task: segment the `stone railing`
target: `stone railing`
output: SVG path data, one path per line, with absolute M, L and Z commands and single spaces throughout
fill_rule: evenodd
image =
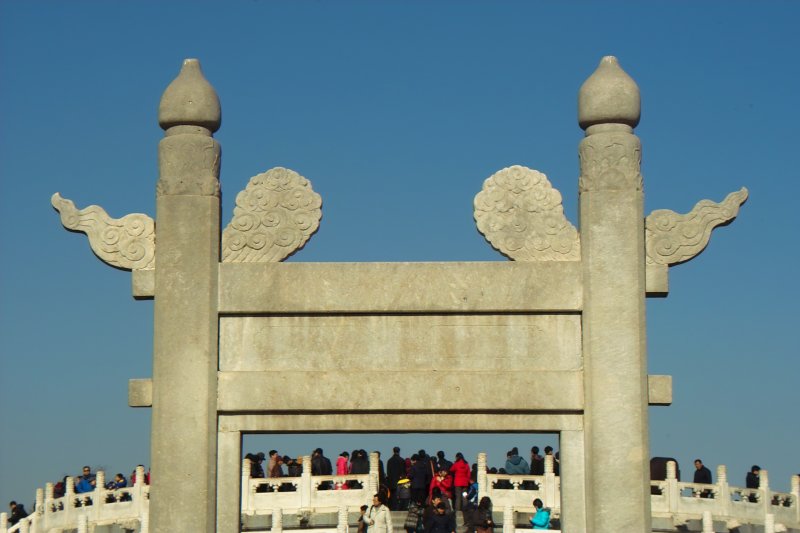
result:
M 28 517 L 9 528 L 7 513 L 0 513 L 0 533 L 42 533 L 54 530 L 64 530 L 77 529 L 77 533 L 87 533 L 100 525 L 117 524 L 140 533 L 148 533 L 149 499 L 149 486 L 144 483 L 145 476 L 143 467 L 137 467 L 136 472 L 136 482 L 133 486 L 121 489 L 111 490 L 105 489 L 105 475 L 103 471 L 96 472 L 96 487 L 93 491 L 79 494 L 75 493 L 75 478 L 67 478 L 64 497 L 54 498 L 54 484 L 48 483 L 44 489 L 37 489 L 35 508 Z
M 742 524 L 757 524 L 765 526 L 765 532 L 782 531 L 786 528 L 800 528 L 800 476 L 791 476 L 791 493 L 776 492 L 770 489 L 767 470 L 760 470 L 759 489 L 748 489 L 728 485 L 726 466 L 722 465 L 717 467 L 717 482 L 713 484 L 698 484 L 678 481 L 676 475 L 676 466 L 674 462 L 667 462 L 667 478 L 662 481 L 652 481 L 650 485 L 654 488 L 651 500 L 652 516 L 671 518 L 676 526 L 693 519 L 700 519 L 707 514 L 717 521 L 724 521 L 730 529 Z
M 302 474 L 298 477 L 264 478 L 253 478 L 249 476 L 251 462 L 247 459 L 243 459 L 242 476 L 242 515 L 273 514 L 273 528 L 276 520 L 280 521 L 278 511 L 290 513 L 303 512 L 307 510 L 322 511 L 336 511 L 342 513 L 346 524 L 347 512 L 357 512 L 361 505 L 370 503 L 374 494 L 378 492 L 378 456 L 374 452 L 370 457 L 370 472 L 366 474 L 315 476 L 311 476 L 311 458 L 307 456 L 302 457 Z
M 728 485 L 726 468 L 722 465 L 717 468 L 717 483 L 708 485 L 677 481 L 675 462 L 668 462 L 666 480 L 652 480 L 652 517 L 670 522 L 675 529 L 692 520 L 700 521 L 704 532 L 713 532 L 713 521 L 725 522 L 729 529 L 745 524 L 763 525 L 765 533 L 783 532 L 788 528 L 800 529 L 800 476 L 792 476 L 790 494 L 770 490 L 767 470 L 761 470 L 759 489 L 747 489 Z M 250 478 L 250 460 L 243 460 L 241 489 L 242 517 L 270 516 L 270 529 L 275 533 L 283 531 L 284 515 L 310 516 L 314 513 L 336 513 L 336 528 L 314 528 L 315 533 L 347 533 L 349 518 L 378 491 L 378 456 L 370 454 L 370 473 L 341 476 L 312 476 L 310 457 L 302 457 L 302 474 L 298 477 Z M 0 533 L 42 533 L 54 530 L 75 530 L 79 533 L 87 533 L 98 526 L 115 524 L 140 533 L 148 533 L 149 487 L 144 482 L 144 471 L 140 466 L 136 472 L 137 482 L 132 487 L 115 490 L 104 489 L 104 472 L 97 472 L 97 488 L 90 493 L 75 494 L 74 478 L 67 478 L 66 495 L 54 499 L 52 483 L 48 483 L 45 489 L 37 489 L 35 509 L 30 516 L 9 528 L 6 513 L 0 513 Z M 545 474 L 540 476 L 497 474 L 486 474 L 486 453 L 478 454 L 479 497 L 489 496 L 496 511 L 502 512 L 502 533 L 514 533 L 517 513 L 534 513 L 532 502 L 537 497 L 551 510 L 553 519 L 559 519 L 561 512 L 560 478 L 555 475 L 552 456 L 545 456 Z

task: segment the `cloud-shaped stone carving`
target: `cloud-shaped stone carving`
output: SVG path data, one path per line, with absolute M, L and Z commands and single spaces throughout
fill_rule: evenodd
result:
M 742 188 L 741 190 L 731 193 L 720 204 L 707 200 L 700 200 L 690 212 L 683 215 L 667 209 L 656 210 L 647 216 L 645 223 L 647 264 L 672 265 L 688 261 L 703 251 L 709 242 L 712 230 L 716 227 L 730 222 L 738 215 L 739 207 L 748 199 L 748 189 Z
M 298 173 L 286 168 L 277 167 L 251 178 L 246 188 L 237 195 L 233 218 L 222 234 L 222 262 L 279 262 L 301 248 L 318 228 L 321 217 L 321 197 L 312 189 L 309 181 Z
M 82 232 L 87 235 L 91 247 L 96 256 L 109 265 L 124 270 L 141 270 L 154 268 L 155 256 L 155 225 L 153 219 L 143 214 L 130 214 L 118 219 L 110 218 L 103 208 L 94 205 L 78 210 L 72 201 L 61 197 L 58 192 L 51 197 L 51 205 L 59 212 L 62 223 L 66 229 L 77 232 Z
M 474 216 L 479 230 L 494 248 L 514 261 L 556 261 L 580 259 L 580 245 L 577 229 L 564 217 L 561 194 L 550 183 L 544 174 L 526 167 L 515 165 L 499 171 L 485 180 L 482 191 L 474 198 Z

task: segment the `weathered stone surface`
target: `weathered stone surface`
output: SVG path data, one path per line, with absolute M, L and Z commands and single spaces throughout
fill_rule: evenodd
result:
M 152 379 L 130 379 L 128 385 L 128 403 L 130 407 L 148 407 L 152 406 L 153 386 Z
M 246 188 L 237 195 L 233 219 L 222 234 L 222 257 L 224 262 L 272 262 L 281 261 L 303 247 L 314 232 L 318 229 L 321 216 L 321 197 L 312 189 L 308 180 L 296 172 L 286 168 L 277 167 L 251 178 Z
M 649 405 L 671 405 L 672 401 L 672 376 L 666 375 L 648 375 L 648 399 Z
M 523 372 L 527 373 L 551 370 L 580 370 L 582 366 L 580 350 L 581 327 L 579 314 L 537 315 L 532 314 L 472 315 L 373 315 L 220 317 L 220 371 L 291 371 L 297 368 L 325 372 L 344 368 L 355 373 L 371 373 L 376 366 L 383 372 L 402 372 L 417 368 L 443 373 L 469 371 L 495 373 Z
M 92 250 L 98 258 L 111 266 L 125 270 L 153 269 L 155 260 L 155 228 L 153 219 L 143 214 L 130 214 L 118 219 L 111 218 L 100 206 L 92 205 L 80 210 L 77 209 L 72 201 L 61 197 L 58 192 L 51 197 L 51 204 L 60 214 L 62 225 L 71 231 L 82 232 L 87 235 Z
M 224 314 L 285 313 L 320 313 L 453 312 L 576 311 L 582 308 L 582 289 L 581 266 L 578 261 L 520 263 L 511 262 L 391 263 L 225 263 L 220 264 L 219 299 L 220 312 Z
M 713 228 L 728 223 L 737 216 L 740 206 L 748 199 L 748 192 L 745 187 L 738 191 L 731 193 L 720 203 L 704 200 L 698 202 L 689 214 L 682 215 L 667 209 L 655 210 L 647 217 L 645 222 L 647 259 L 647 264 L 673 265 L 688 261 L 702 252 L 708 244 Z
M 516 165 L 499 171 L 485 180 L 482 191 L 474 198 L 474 216 L 479 230 L 496 249 L 511 259 L 518 261 L 576 261 L 580 259 L 580 243 L 577 231 L 564 215 L 561 194 L 553 188 L 544 173 L 522 166 Z

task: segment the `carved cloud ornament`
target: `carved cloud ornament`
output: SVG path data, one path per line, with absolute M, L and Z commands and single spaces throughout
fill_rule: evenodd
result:
M 706 199 L 697 203 L 690 213 L 682 215 L 667 209 L 653 211 L 645 220 L 647 264 L 672 265 L 688 261 L 700 253 L 708 244 L 712 230 L 716 227 L 730 222 L 737 216 L 740 207 L 748 197 L 748 189 L 742 188 L 741 190 L 731 193 L 719 204 Z
M 550 183 L 544 174 L 526 167 L 515 165 L 499 171 L 485 180 L 482 191 L 474 198 L 474 215 L 478 229 L 493 247 L 512 260 L 521 261 L 559 261 L 580 259 L 580 244 L 577 230 L 566 218 L 563 211 L 561 194 Z
M 141 270 L 154 268 L 155 256 L 155 225 L 153 219 L 143 214 L 130 214 L 118 219 L 110 218 L 103 208 L 94 205 L 78 210 L 72 201 L 61 197 L 58 192 L 51 197 L 51 204 L 60 214 L 61 221 L 65 228 L 72 231 L 85 233 L 88 237 L 90 245 L 96 256 L 109 265 L 124 270 Z
M 321 197 L 312 189 L 309 181 L 298 173 L 286 168 L 276 167 L 252 178 L 245 189 L 237 195 L 233 218 L 222 234 L 222 262 L 279 262 L 301 248 L 318 228 L 321 217 Z

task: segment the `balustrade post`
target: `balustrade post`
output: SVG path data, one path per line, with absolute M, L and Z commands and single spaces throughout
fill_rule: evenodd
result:
M 348 508 L 344 506 L 339 508 L 338 515 L 337 533 L 347 533 L 349 529 L 348 524 Z M 392 533 L 391 531 L 387 533 Z
M 66 477 L 66 484 L 64 500 L 64 507 L 63 512 L 65 517 L 64 520 L 68 523 L 72 523 L 71 517 L 75 516 L 75 502 L 76 498 L 75 491 L 75 481 L 73 477 Z
M 667 503 L 669 512 L 674 515 L 677 512 L 680 501 L 680 491 L 678 486 L 677 473 L 677 467 L 675 461 L 667 461 L 667 473 L 666 478 L 667 486 L 664 494 L 667 498 Z
M 762 468 L 759 473 L 759 492 L 762 499 L 760 503 L 764 513 L 766 522 L 766 515 L 770 514 L 771 508 L 771 493 L 769 486 L 768 471 Z
M 139 533 L 149 533 L 149 512 L 145 512 L 140 515 L 140 528 Z
M 514 511 L 512 506 L 508 505 L 504 507 L 503 518 L 503 533 L 515 533 L 514 515 Z
M 545 507 L 554 508 L 558 502 L 556 490 L 556 477 L 554 473 L 554 456 L 548 453 L 544 458 L 544 467 L 545 471 L 544 476 L 544 487 L 543 502 Z
M 302 470 L 300 484 L 298 489 L 300 493 L 300 508 L 306 508 L 311 506 L 312 493 L 314 488 L 312 485 L 312 475 L 311 456 L 302 456 Z
M 105 472 L 102 470 L 98 470 L 95 477 L 95 482 L 96 480 L 93 502 L 91 513 L 93 516 L 99 519 L 101 511 L 105 503 Z
M 282 509 L 278 508 L 272 510 L 272 518 L 271 533 L 281 533 L 283 529 L 282 526 Z
M 371 452 L 369 456 L 369 492 L 368 497 L 371 502 L 372 495 L 378 493 L 379 485 L 379 458 L 377 452 Z
M 764 528 L 764 533 L 775 533 L 775 519 L 774 514 L 770 513 L 766 513 L 765 517 Z
M 3 512 L 1 513 L 0 514 L 0 533 L 6 533 L 6 532 L 8 528 L 8 517 L 7 513 Z
M 43 526 L 46 530 L 49 523 L 51 519 L 49 519 L 53 512 L 54 500 L 54 484 L 51 482 L 47 482 L 45 489 L 44 514 Z M 1 527 L 0 531 L 2 531 Z
M 77 533 L 88 533 L 88 519 L 86 515 L 80 515 L 78 518 L 77 529 Z
M 800 523 L 800 475 L 791 475 L 791 492 L 794 497 L 795 520 Z
M 246 458 L 242 460 L 241 483 L 241 507 L 242 513 L 249 513 L 251 510 L 251 496 L 250 483 L 251 461 Z
M 714 533 L 713 522 L 713 517 L 711 511 L 704 511 L 702 514 L 702 533 Z
M 715 500 L 714 504 L 717 511 L 717 516 L 729 516 L 729 512 L 731 499 L 730 494 L 730 489 L 727 478 L 727 470 L 725 465 L 717 465 L 717 489 L 714 496 Z
M 488 495 L 489 487 L 488 487 L 486 471 L 487 469 L 487 456 L 485 452 L 480 452 L 477 457 L 477 471 L 478 493 L 479 500 Z
M 136 479 L 131 493 L 134 509 L 140 521 L 140 533 L 146 533 L 149 529 L 149 504 L 145 506 L 145 472 L 143 466 L 137 465 L 135 472 Z

